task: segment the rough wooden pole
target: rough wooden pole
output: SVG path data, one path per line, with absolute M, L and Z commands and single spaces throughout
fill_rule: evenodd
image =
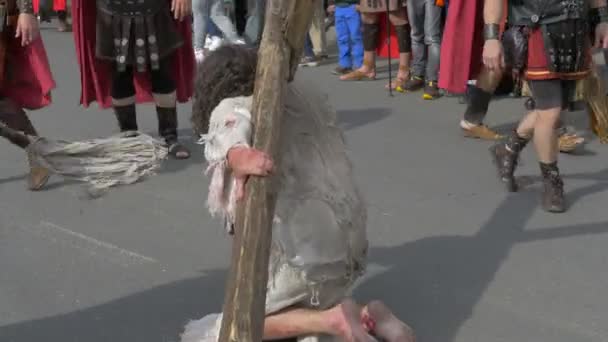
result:
M 227 281 L 222 323 L 219 342 L 262 342 L 268 269 L 271 241 L 271 231 L 276 200 L 276 195 L 271 188 L 272 177 L 267 178 L 252 178 L 248 181 L 246 198 L 239 211 L 233 244 L 231 268 Z M 278 165 L 277 145 L 280 135 L 279 129 L 284 106 L 283 102 L 287 83 L 293 79 L 302 53 L 305 37 L 311 23 L 314 0 L 268 0 L 267 4 L 264 30 L 259 51 L 252 112 L 254 125 L 253 146 L 258 149 L 269 153 Z

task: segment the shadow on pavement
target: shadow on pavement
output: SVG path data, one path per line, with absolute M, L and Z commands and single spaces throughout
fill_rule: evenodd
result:
M 358 300 L 381 299 L 388 303 L 401 318 L 413 326 L 422 342 L 453 342 L 461 326 L 470 318 L 475 307 L 486 291 L 502 264 L 516 244 L 585 235 L 608 233 L 608 222 L 536 229 L 527 232 L 523 229 L 538 207 L 537 193 L 522 192 L 508 196 L 474 236 L 445 236 L 426 238 L 393 247 L 372 248 L 369 261 L 389 269 L 385 272 L 366 280 L 354 291 Z M 178 341 L 184 325 L 191 319 L 197 319 L 209 313 L 218 312 L 222 307 L 226 270 L 209 271 L 206 276 L 177 282 L 151 289 L 104 304 L 66 314 L 0 327 L 0 342 L 69 341 L 106 342 L 131 342 L 135 341 L 158 342 Z M 596 179 L 601 185 L 595 184 L 572 191 L 569 195 L 574 200 L 608 188 L 608 169 L 594 174 L 574 174 L 567 178 Z
M 378 121 L 382 120 L 390 116 L 391 111 L 389 108 L 381 107 L 372 107 L 372 108 L 345 110 L 337 110 L 337 122 L 339 127 L 345 131 L 354 129 Z
M 0 327 L 0 342 L 11 342 L 61 341 L 70 342 L 84 341 L 89 342 L 164 342 L 179 341 L 179 337 L 186 323 L 192 319 L 198 319 L 209 313 L 221 311 L 226 271 L 212 271 L 202 277 L 177 282 L 155 288 L 104 304 L 66 314 Z
M 476 235 L 470 236 L 445 236 L 426 238 L 395 247 L 375 248 L 370 251 L 371 261 L 387 268 L 385 272 L 362 283 L 355 292 L 359 299 L 368 300 L 376 298 L 383 300 L 391 306 L 402 319 L 412 325 L 420 341 L 431 342 L 449 342 L 454 341 L 460 328 L 472 315 L 474 308 L 485 292 L 513 247 L 519 243 L 570 237 L 571 236 L 608 233 L 608 222 L 541 229 L 527 232 L 524 228 L 527 222 L 538 208 L 538 197 L 531 194 L 520 193 L 507 197 Z

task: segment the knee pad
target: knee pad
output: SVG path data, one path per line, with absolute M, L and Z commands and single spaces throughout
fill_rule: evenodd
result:
M 404 24 L 406 25 L 401 25 L 395 26 L 395 29 L 397 37 L 399 49 L 400 54 L 401 53 L 407 53 L 411 52 L 411 39 L 410 28 L 409 24 Z
M 378 24 L 368 24 L 364 23 L 363 25 L 363 34 L 362 34 L 364 50 L 367 51 L 375 51 L 377 47 L 377 38 L 379 30 Z

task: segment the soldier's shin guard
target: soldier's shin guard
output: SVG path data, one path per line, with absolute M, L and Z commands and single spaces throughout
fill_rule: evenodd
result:
M 464 114 L 464 120 L 472 124 L 478 125 L 482 124 L 484 120 L 488 110 L 490 101 L 492 97 L 491 93 L 486 92 L 480 88 L 475 86 L 471 86 L 468 88 L 467 99 L 467 106 L 466 110 Z
M 397 34 L 399 53 L 411 53 L 411 32 L 409 24 L 404 24 L 406 25 L 401 25 L 395 26 L 396 36 Z
M 364 23 L 362 28 L 363 42 L 363 46 L 365 51 L 375 51 L 377 47 L 377 40 L 379 29 L 378 24 L 370 24 Z
M 113 107 L 118 123 L 121 132 L 134 131 L 138 131 L 136 112 L 135 97 L 125 99 L 113 99 Z

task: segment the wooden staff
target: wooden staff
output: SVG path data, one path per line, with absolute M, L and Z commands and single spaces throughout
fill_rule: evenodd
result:
M 252 177 L 247 184 L 247 196 L 238 212 L 232 253 L 231 268 L 227 281 L 222 323 L 219 342 L 262 342 L 265 313 L 265 303 L 273 217 L 277 194 L 271 188 L 271 179 Z M 252 109 L 253 123 L 255 128 L 253 136 L 253 147 L 268 153 L 273 157 L 276 165 L 280 163 L 278 153 L 279 130 L 284 107 L 284 99 L 287 83 L 293 79 L 303 51 L 305 37 L 311 23 L 314 3 L 320 0 L 268 0 L 267 4 L 264 30 L 259 51 Z

